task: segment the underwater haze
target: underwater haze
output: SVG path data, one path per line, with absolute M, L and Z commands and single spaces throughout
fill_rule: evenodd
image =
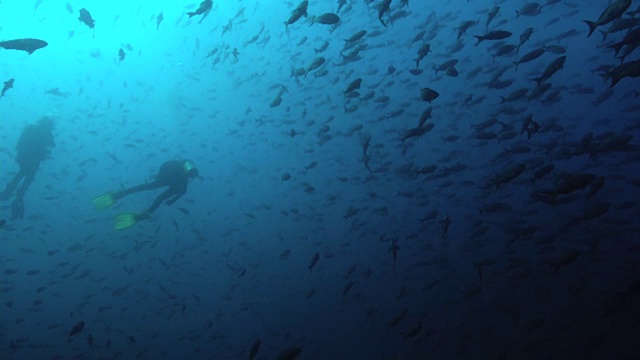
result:
M 10 199 L 0 203 L 0 328 L 0 359 L 369 359 L 392 360 L 453 359 L 636 359 L 640 325 L 640 1 L 550 0 L 456 0 L 130 1 L 0 0 L 0 189 L 17 174 L 16 145 L 24 129 L 44 117 L 54 119 L 54 146 L 24 195 L 24 217 L 16 216 Z M 187 193 L 171 205 L 163 203 L 151 216 L 120 230 L 115 215 L 143 212 L 163 189 L 130 194 L 100 211 L 94 207 L 96 197 L 151 181 L 165 161 L 191 159 L 200 173 L 188 183 Z

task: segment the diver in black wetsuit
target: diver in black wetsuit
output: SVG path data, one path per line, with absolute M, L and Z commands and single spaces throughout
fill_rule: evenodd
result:
M 212 5 L 212 0 L 205 0 L 203 1 L 202 1 L 197 10 L 193 12 L 187 12 L 187 14 L 190 18 L 196 15 L 206 14 L 202 17 L 205 18 L 208 13 L 211 9 L 213 4 Z
M 12 180 L 8 182 L 5 188 L 0 194 L 0 200 L 6 200 L 10 198 L 15 190 L 16 192 L 16 197 L 12 204 L 12 214 L 11 219 L 21 219 L 24 215 L 24 196 L 27 189 L 33 181 L 38 170 L 41 162 L 49 158 L 50 150 L 55 144 L 52 133 L 54 125 L 53 120 L 48 117 L 44 117 L 37 122 L 39 123 L 26 126 L 19 139 L 16 148 L 17 153 L 16 160 L 19 166 L 19 170 L 15 175 Z M 16 190 L 22 179 L 22 185 Z
M 123 229 L 131 226 L 140 221 L 150 218 L 152 214 L 161 204 L 165 199 L 167 205 L 171 205 L 186 193 L 189 180 L 197 177 L 199 173 L 198 169 L 194 165 L 192 161 L 188 160 L 175 160 L 164 162 L 154 180 L 154 181 L 129 188 L 124 190 L 106 194 L 96 197 L 92 201 L 97 210 L 101 210 L 110 207 L 118 200 L 130 194 L 138 192 L 151 190 L 163 187 L 168 187 L 164 192 L 159 195 L 147 210 L 141 213 L 130 213 L 120 214 L 116 216 L 116 229 Z

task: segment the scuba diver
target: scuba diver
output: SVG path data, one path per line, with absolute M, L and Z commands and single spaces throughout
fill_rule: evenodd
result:
M 158 173 L 155 177 L 154 181 L 136 186 L 120 191 L 104 194 L 93 199 L 92 202 L 97 210 L 102 210 L 111 206 L 118 200 L 130 194 L 138 192 L 151 190 L 163 187 L 169 187 L 165 191 L 158 196 L 148 209 L 140 213 L 124 213 L 115 216 L 116 223 L 114 227 L 118 230 L 130 227 L 143 220 L 149 219 L 154 211 L 166 200 L 166 205 L 171 205 L 186 193 L 189 180 L 198 177 L 199 172 L 192 161 L 188 160 L 172 160 L 164 163 L 160 168 Z
M 19 170 L 11 181 L 8 182 L 5 188 L 0 194 L 0 200 L 6 200 L 10 198 L 22 179 L 22 185 L 16 190 L 16 197 L 12 204 L 12 220 L 18 219 L 22 219 L 24 215 L 24 196 L 27 189 L 33 181 L 38 170 L 41 162 L 49 158 L 50 152 L 50 148 L 55 147 L 55 144 L 52 133 L 54 126 L 54 120 L 48 117 L 43 117 L 35 124 L 27 125 L 23 131 L 16 145 L 16 161 L 19 166 Z
M 211 10 L 212 6 L 213 5 L 212 0 L 205 0 L 200 3 L 200 4 L 197 10 L 193 12 L 187 12 L 187 14 L 190 18 L 196 15 L 200 15 L 204 14 L 203 19 L 202 17 L 201 22 L 208 14 Z

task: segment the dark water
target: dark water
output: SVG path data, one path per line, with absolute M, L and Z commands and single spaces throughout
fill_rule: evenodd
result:
M 298 3 L 262 1 L 215 2 L 210 13 L 189 19 L 185 12 L 197 10 L 198 2 L 103 3 L 25 2 L 3 0 L 0 4 L 0 40 L 31 38 L 45 40 L 49 45 L 33 52 L 0 49 L 0 81 L 15 80 L 0 100 L 1 182 L 8 182 L 17 170 L 15 144 L 23 128 L 44 116 L 55 118 L 55 146 L 26 193 L 24 219 L 11 220 L 10 200 L 1 203 L 0 254 L 0 359 L 250 359 L 253 344 L 256 359 L 636 359 L 640 319 L 639 153 L 640 105 L 638 78 L 625 77 L 612 88 L 606 72 L 621 73 L 614 67 L 638 60 L 637 38 L 616 55 L 611 47 L 640 26 L 637 0 L 619 17 L 629 25 L 623 31 L 601 34 L 624 24 L 614 22 L 598 27 L 590 38 L 585 20 L 595 21 L 609 4 L 605 1 L 562 1 L 522 10 L 525 1 L 410 1 L 407 7 L 398 0 L 378 20 L 380 1 L 351 0 L 339 11 L 340 25 L 308 24 L 311 16 L 338 10 L 337 1 L 310 1 L 308 15 L 284 28 Z M 130 195 L 106 210 L 96 211 L 90 201 L 98 195 L 149 181 L 166 160 L 192 158 L 201 174 L 189 183 L 187 194 L 171 206 L 162 205 L 150 219 L 116 232 L 112 216 L 146 209 L 161 190 Z M 506 39 L 477 41 L 473 36 L 499 30 L 512 33 Z M 514 62 L 535 49 L 546 49 L 540 57 L 515 67 Z M 83 5 L 95 21 L 95 30 L 77 20 Z M 532 94 L 541 75 L 550 86 L 538 97 Z M 440 94 L 430 104 L 420 99 L 424 87 Z M 308 69 L 320 55 L 326 63 L 296 77 L 295 68 Z M 527 90 L 521 99 L 499 104 L 517 89 Z M 363 29 L 368 32 L 357 43 L 345 45 L 345 40 Z M 431 51 L 416 65 L 418 50 L 428 42 Z M 518 45 L 529 27 L 533 31 L 516 52 L 503 45 Z M 344 91 L 356 78 L 363 80 L 357 93 Z M 567 56 L 562 68 L 544 70 L 561 56 Z M 433 71 L 450 59 L 455 65 Z M 431 117 L 418 122 L 431 105 Z M 329 48 L 315 54 L 326 40 Z

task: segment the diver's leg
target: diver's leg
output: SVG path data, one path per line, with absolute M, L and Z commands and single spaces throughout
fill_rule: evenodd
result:
M 174 191 L 170 188 L 169 188 L 158 196 L 152 204 L 147 210 L 148 213 L 153 213 L 162 203 L 164 201 L 168 199 L 174 195 Z
M 0 200 L 6 200 L 10 198 L 13 192 L 16 188 L 20 180 L 26 175 L 24 173 L 21 169 L 14 177 L 6 186 L 4 190 L 0 193 Z
M 120 191 L 116 192 L 112 195 L 115 200 L 116 198 L 116 200 L 133 193 L 151 190 L 157 188 L 161 186 L 163 186 L 156 181 L 149 183 L 147 183 L 136 186 Z
M 17 199 L 21 199 L 23 198 L 26 191 L 34 179 L 38 169 L 38 167 L 30 167 L 23 170 L 24 177 L 24 180 L 22 184 L 18 190 L 16 196 Z

